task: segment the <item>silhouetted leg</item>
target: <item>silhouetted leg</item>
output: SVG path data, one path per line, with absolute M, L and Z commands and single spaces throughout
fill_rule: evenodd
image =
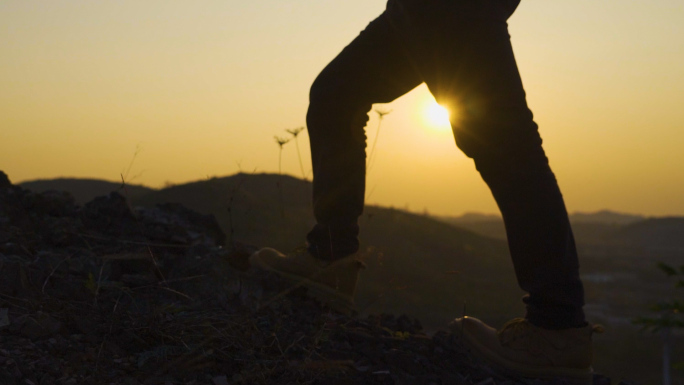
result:
M 573 237 L 563 199 L 542 147 L 542 141 L 527 102 L 508 35 L 506 20 L 518 1 L 497 0 L 474 2 L 411 0 L 396 0 L 388 12 L 397 31 L 403 35 L 413 56 L 418 60 L 420 73 L 439 102 L 449 106 L 454 112 L 452 125 L 458 147 L 474 160 L 477 168 L 490 188 L 505 221 L 511 255 L 519 284 L 529 294 L 523 299 L 527 306 L 527 318 L 536 325 L 547 328 L 575 327 L 584 324 L 583 303 L 583 288 L 578 274 L 579 265 Z
M 322 71 L 315 81 L 311 89 L 307 121 L 311 147 L 313 171 L 313 196 L 314 212 L 317 224 L 307 236 L 310 251 L 321 259 L 335 259 L 356 252 L 358 248 L 358 218 L 362 213 L 364 205 L 366 154 L 366 137 L 364 129 L 373 103 L 388 103 L 419 85 L 422 81 L 407 60 L 396 41 L 384 13 L 375 20 Z

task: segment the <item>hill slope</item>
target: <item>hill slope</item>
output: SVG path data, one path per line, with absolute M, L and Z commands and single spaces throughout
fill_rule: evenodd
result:
M 442 384 L 561 385 L 562 381 L 527 380 L 502 376 L 469 354 L 452 332 L 439 331 L 430 337 L 421 331 L 421 323 L 406 316 L 372 315 L 366 318 L 352 318 L 332 312 L 307 296 L 305 290 L 294 290 L 278 277 L 243 265 L 247 257 L 255 248 L 227 249 L 218 246 L 222 234 L 215 234 L 213 220 L 174 204 L 133 210 L 123 197 L 115 193 L 78 207 L 67 193 L 33 193 L 8 184 L 0 171 L 0 217 L 5 225 L 0 231 L 0 274 L 8 279 L 0 281 L 0 383 L 5 384 L 33 383 L 220 384 L 417 384 Z M 595 376 L 595 385 L 611 383 L 606 377 Z
M 642 221 L 630 224 L 621 228 L 613 237 L 617 240 L 639 246 L 648 250 L 659 251 L 663 252 L 668 251 L 681 254 L 684 253 L 684 217 L 667 217 L 665 218 L 652 218 Z
M 473 385 L 485 382 L 512 385 L 531 383 L 493 374 L 489 368 L 471 357 L 450 332 L 440 332 L 431 337 L 422 332 L 420 323 L 405 316 L 375 315 L 364 319 L 335 314 L 307 296 L 305 290 L 294 290 L 276 276 L 249 268 L 239 269 L 252 249 L 232 250 L 218 247 L 211 219 L 176 205 L 133 210 L 118 193 L 96 199 L 79 208 L 67 193 L 33 193 L 8 184 L 0 171 L 0 277 L 0 333 L 0 384 L 229 384 L 331 384 L 436 383 Z
M 464 312 L 482 318 L 494 325 L 501 325 L 506 319 L 522 314 L 521 293 L 516 284 L 504 241 L 486 237 L 418 215 L 381 207 L 367 207 L 360 221 L 362 229 L 362 252 L 368 266 L 360 283 L 358 303 L 368 313 L 404 313 L 421 319 L 428 330 L 436 330 Z M 625 374 L 646 383 L 653 383 L 660 377 L 659 342 L 650 335 L 643 335 L 629 322 L 634 316 L 646 314 L 651 303 L 670 294 L 671 288 L 655 267 L 656 260 L 681 265 L 681 252 L 676 250 L 676 239 L 684 239 L 684 234 L 669 231 L 678 227 L 678 220 L 654 220 L 626 224 L 575 221 L 574 227 L 579 243 L 582 271 L 587 297 L 587 312 L 591 321 L 607 324 L 610 332 L 596 340 L 596 369 L 612 374 Z M 171 187 L 134 199 L 134 204 L 149 207 L 165 202 L 181 202 L 202 213 L 214 214 L 227 235 L 228 244 L 239 242 L 288 250 L 301 245 L 313 222 L 310 206 L 311 183 L 287 176 L 239 174 Z M 471 218 L 483 223 L 495 223 L 489 218 Z M 653 245 L 663 231 L 667 236 Z
M 359 287 L 358 302 L 366 312 L 388 312 L 418 316 L 429 329 L 440 327 L 462 312 L 464 303 L 468 303 L 469 314 L 475 314 L 489 321 L 501 322 L 522 312 L 519 298 L 523 294 L 517 287 L 505 243 L 483 237 L 425 217 L 397 210 L 378 207 L 367 207 L 360 221 L 362 249 L 367 267 Z M 160 190 L 132 200 L 135 205 L 150 206 L 166 202 L 177 202 L 200 213 L 213 214 L 228 236 L 229 240 L 290 250 L 302 245 L 306 234 L 314 223 L 311 208 L 311 183 L 287 176 L 238 174 L 233 176 L 189 183 Z
M 228 177 L 216 178 L 169 187 L 131 200 L 134 205 L 151 206 L 159 203 L 172 202 L 180 203 L 198 212 L 215 215 L 219 223 L 226 233 L 229 239 L 252 244 L 263 245 L 269 244 L 279 248 L 290 249 L 299 246 L 303 243 L 303 236 L 314 221 L 310 208 L 311 184 L 288 176 L 238 174 Z

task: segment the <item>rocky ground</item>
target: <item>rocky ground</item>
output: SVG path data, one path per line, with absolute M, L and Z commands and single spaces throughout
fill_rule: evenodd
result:
M 224 245 L 225 237 L 214 219 L 171 204 L 148 208 L 131 208 L 125 198 L 125 189 L 78 207 L 68 194 L 54 191 L 37 194 L 12 185 L 4 173 L 0 172 L 0 385 L 65 384 L 392 384 L 561 385 L 561 381 L 542 382 L 501 376 L 471 356 L 448 331 L 426 336 L 417 320 L 383 314 L 361 319 L 334 313 L 308 297 L 304 289 L 292 289 L 276 277 L 250 268 L 246 259 L 255 248 L 244 245 Z M 610 384 L 610 380 L 597 374 L 594 384 Z

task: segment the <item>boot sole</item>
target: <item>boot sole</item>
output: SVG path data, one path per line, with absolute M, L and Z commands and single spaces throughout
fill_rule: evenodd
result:
M 316 275 L 309 278 L 296 275 L 276 269 L 262 262 L 257 255 L 253 255 L 250 259 L 258 263 L 258 267 L 264 270 L 272 272 L 278 275 L 293 285 L 288 292 L 299 287 L 304 287 L 308 289 L 308 294 L 312 297 L 336 311 L 346 315 L 351 315 L 356 312 L 353 297 L 342 294 L 338 291 L 326 285 L 324 285 L 312 280 Z
M 459 336 L 466 348 L 470 350 L 472 354 L 493 366 L 493 368 L 502 373 L 511 376 L 523 377 L 547 380 L 558 378 L 563 379 L 567 385 L 593 385 L 593 372 L 592 368 L 583 369 L 569 368 L 547 368 L 523 366 L 519 363 L 511 361 L 496 354 L 486 347 L 462 332 L 456 326 L 452 326 L 451 329 L 455 336 Z

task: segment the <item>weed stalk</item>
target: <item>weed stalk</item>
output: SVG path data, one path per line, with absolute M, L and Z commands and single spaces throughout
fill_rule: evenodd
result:
M 303 176 L 303 179 L 306 180 L 306 175 L 304 171 L 303 164 L 300 151 L 298 144 L 298 134 L 302 132 L 304 129 L 304 127 L 297 127 L 299 128 L 291 129 L 287 129 L 286 131 L 291 134 L 294 138 L 297 151 L 300 168 Z
M 366 173 L 368 173 L 372 166 L 374 159 L 375 150 L 380 131 L 382 122 L 384 117 L 385 116 L 392 112 L 392 110 L 387 111 L 385 110 L 376 109 L 374 110 L 378 115 L 379 120 L 376 135 L 374 139 L 368 159 L 366 167 Z
M 283 218 L 285 217 L 284 208 L 283 194 L 282 189 L 282 154 L 283 146 L 291 140 L 284 138 L 276 136 L 275 137 L 276 142 L 279 146 L 279 159 L 278 180 L 277 185 L 279 192 L 279 197 L 281 209 L 281 214 Z

